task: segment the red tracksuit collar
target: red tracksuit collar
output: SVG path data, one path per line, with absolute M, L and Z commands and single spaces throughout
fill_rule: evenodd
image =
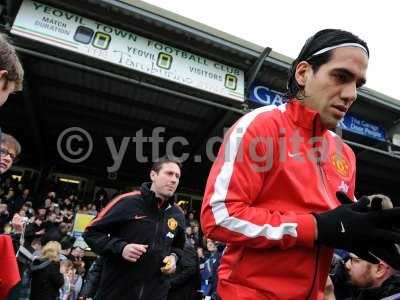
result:
M 295 124 L 301 127 L 309 130 L 313 130 L 314 136 L 323 134 L 327 129 L 322 124 L 319 115 L 319 113 L 307 107 L 302 104 L 301 100 L 295 99 L 290 99 L 287 104 L 287 111 L 290 117 Z

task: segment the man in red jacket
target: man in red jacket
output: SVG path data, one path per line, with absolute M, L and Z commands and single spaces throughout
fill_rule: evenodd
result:
M 376 257 L 391 256 L 397 268 L 399 260 L 397 252 L 387 254 L 383 249 L 395 249 L 394 243 L 400 241 L 400 235 L 391 229 L 398 222 L 400 212 L 397 208 L 381 211 L 373 211 L 367 207 L 366 198 L 352 205 L 350 199 L 354 199 L 356 169 L 354 152 L 337 135 L 329 130 L 335 128 L 357 98 L 357 89 L 365 83 L 370 50 L 365 42 L 350 32 L 329 29 L 320 31 L 307 40 L 298 57 L 293 63 L 289 76 L 288 87 L 289 100 L 284 105 L 262 107 L 247 114 L 237 121 L 227 133 L 209 175 L 202 206 L 201 219 L 202 229 L 208 238 L 228 243 L 219 268 L 218 294 L 223 300 L 238 299 L 276 300 L 322 299 L 331 259 L 333 248 L 345 249 L 374 261 Z M 341 205 L 336 196 L 338 191 L 340 200 L 349 204 Z

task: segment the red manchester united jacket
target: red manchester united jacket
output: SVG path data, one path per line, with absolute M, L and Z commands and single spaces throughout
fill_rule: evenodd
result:
M 351 149 L 334 133 L 322 127 L 318 113 L 307 108 L 295 99 L 278 107 L 268 106 L 257 109 L 245 115 L 234 124 L 227 133 L 216 160 L 213 165 L 207 182 L 201 214 L 202 228 L 208 238 L 228 243 L 223 255 L 219 271 L 220 284 L 218 290 L 223 299 L 242 299 L 241 294 L 245 295 L 246 290 L 256 293 L 257 299 L 280 299 L 284 300 L 321 299 L 331 260 L 332 249 L 315 245 L 315 221 L 311 213 L 327 211 L 340 205 L 334 194 L 339 190 L 346 192 L 350 199 L 354 197 L 355 171 L 355 156 Z

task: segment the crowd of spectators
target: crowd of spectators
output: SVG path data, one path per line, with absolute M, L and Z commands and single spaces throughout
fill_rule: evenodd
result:
M 95 215 L 109 202 L 108 194 L 103 190 L 97 193 L 92 201 L 85 201 L 67 191 L 59 191 L 56 184 L 51 184 L 51 189 L 43 193 L 33 194 L 29 184 L 14 179 L 3 175 L 0 186 L 0 233 L 12 235 L 15 243 L 20 273 L 22 280 L 13 290 L 8 299 L 58 299 L 63 300 L 90 299 L 94 297 L 101 272 L 101 258 L 96 258 L 91 252 L 84 240 L 73 233 L 74 220 L 77 213 Z M 184 206 L 182 207 L 186 215 L 186 241 L 183 254 L 178 264 L 176 273 L 171 276 L 171 290 L 169 299 L 216 299 L 217 270 L 223 246 L 202 236 L 197 212 L 189 210 Z

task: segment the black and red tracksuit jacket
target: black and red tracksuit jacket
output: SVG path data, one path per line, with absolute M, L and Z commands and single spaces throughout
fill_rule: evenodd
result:
M 158 200 L 150 189 L 151 183 L 144 183 L 138 191 L 120 195 L 110 202 L 89 225 L 86 229 L 83 236 L 85 240 L 94 252 L 105 257 L 104 265 L 96 298 L 104 300 L 113 299 L 123 300 L 146 299 L 166 299 L 169 287 L 169 278 L 161 273 L 160 269 L 163 265 L 164 257 L 173 253 L 180 255 L 184 246 L 185 236 L 184 232 L 185 222 L 184 215 L 174 204 L 172 199 L 159 207 Z M 148 245 L 147 252 L 140 257 L 137 262 L 130 262 L 122 258 L 123 248 L 130 243 L 135 243 Z

